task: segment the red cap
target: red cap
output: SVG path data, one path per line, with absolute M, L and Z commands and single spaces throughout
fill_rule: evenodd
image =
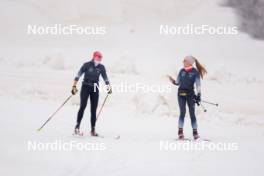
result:
M 101 52 L 97 51 L 96 50 L 93 54 L 93 59 L 99 61 L 101 61 L 103 56 L 102 56 Z

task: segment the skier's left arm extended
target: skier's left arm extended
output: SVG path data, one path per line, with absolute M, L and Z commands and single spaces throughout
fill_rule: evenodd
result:
M 106 85 L 109 85 L 110 84 L 106 71 L 105 67 L 103 65 L 101 74 L 103 78 Z
M 112 93 L 112 89 L 107 75 L 105 67 L 103 65 L 101 74 L 103 78 L 106 85 L 108 86 L 107 89 L 108 94 L 111 94 Z

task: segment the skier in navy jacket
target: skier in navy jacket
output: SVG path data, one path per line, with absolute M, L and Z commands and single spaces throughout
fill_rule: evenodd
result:
M 180 110 L 180 115 L 178 123 L 178 135 L 179 139 L 184 139 L 183 129 L 184 123 L 184 119 L 186 112 L 186 104 L 188 105 L 192 128 L 193 130 L 193 135 L 194 139 L 198 139 L 199 137 L 197 129 L 197 122 L 195 112 L 195 102 L 200 103 L 201 99 L 201 82 L 200 78 L 204 78 L 203 77 L 207 72 L 205 68 L 201 65 L 195 57 L 191 56 L 186 56 L 183 61 L 183 66 L 185 67 L 181 69 L 178 75 L 176 80 L 169 76 L 170 81 L 175 85 L 178 85 L 178 102 Z M 197 92 L 196 96 L 194 90 L 194 85 L 196 85 L 196 94 Z M 193 66 L 195 62 L 196 68 L 193 67 Z
M 78 91 L 76 87 L 78 81 L 80 77 L 84 74 L 84 76 L 81 89 L 80 98 L 80 106 L 77 117 L 77 121 L 74 132 L 77 134 L 82 135 L 82 133 L 80 133 L 80 127 L 81 121 L 83 117 L 84 111 L 87 105 L 87 102 L 90 95 L 91 113 L 91 120 L 90 118 L 91 126 L 91 135 L 93 136 L 97 136 L 99 135 L 95 132 L 96 118 L 96 114 L 99 96 L 98 84 L 100 74 L 103 78 L 105 83 L 108 87 L 108 93 L 111 94 L 112 92 L 110 84 L 107 76 L 105 67 L 101 64 L 102 58 L 102 54 L 97 51 L 93 53 L 93 59 L 83 64 L 79 71 L 74 79 L 74 83 L 73 84 L 71 94 L 75 95 Z

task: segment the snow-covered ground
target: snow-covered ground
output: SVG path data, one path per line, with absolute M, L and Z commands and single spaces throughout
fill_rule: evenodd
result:
M 197 36 L 192 35 L 166 36 L 159 34 L 159 24 L 178 25 L 190 24 L 229 25 L 237 25 L 237 19 L 232 9 L 220 5 L 223 1 L 215 0 L 185 0 L 150 1 L 114 0 L 110 2 L 98 1 L 50 1 L 35 1 L 31 0 L 15 1 L 2 0 L 0 6 L 1 27 L 0 32 L 0 113 L 1 120 L 0 175 L 137 175 L 173 175 L 177 174 L 190 175 L 251 175 L 263 175 L 264 120 L 263 93 L 264 83 L 263 74 L 264 42 L 250 38 L 246 33 L 236 35 L 216 36 L 205 35 Z M 170 85 L 166 77 L 167 74 L 175 75 L 181 67 L 182 57 L 189 54 L 196 56 L 208 69 L 208 74 L 202 83 L 202 91 L 203 99 L 219 103 L 219 108 L 204 104 L 209 112 L 204 113 L 201 108 L 197 108 L 198 123 L 201 136 L 212 141 L 211 143 L 238 143 L 238 151 L 223 151 L 197 150 L 191 151 L 177 150 L 165 151 L 160 149 L 160 142 L 165 141 L 177 144 L 177 122 L 179 113 L 175 86 L 170 93 L 152 93 L 134 92 L 130 93 L 114 92 L 109 98 L 97 123 L 97 130 L 104 138 L 81 137 L 72 136 L 80 97 L 75 95 L 41 132 L 36 131 L 55 109 L 69 96 L 73 78 L 81 65 L 89 59 L 93 50 L 101 50 L 104 55 L 103 62 L 106 66 L 112 84 L 125 83 L 137 83 Z M 102 25 L 107 27 L 107 34 L 100 36 L 34 36 L 26 34 L 27 24 L 41 24 L 50 25 L 57 24 Z M 106 149 L 102 151 L 29 151 L 27 147 L 30 141 L 44 143 L 59 141 L 68 142 L 75 141 L 82 144 L 91 143 L 102 143 Z M 82 128 L 87 135 L 89 131 L 89 105 L 82 123 Z M 185 125 L 186 136 L 191 137 L 190 121 L 187 115 Z M 105 95 L 103 91 L 100 95 L 100 105 Z

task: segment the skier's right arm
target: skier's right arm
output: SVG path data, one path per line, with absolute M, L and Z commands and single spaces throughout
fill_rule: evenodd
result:
M 175 85 L 179 85 L 180 83 L 180 79 L 181 71 L 180 71 L 177 76 L 177 78 L 175 82 Z
M 175 82 L 177 81 L 172 77 L 168 75 L 168 77 L 171 83 L 175 85 L 179 85 Z
M 172 77 L 168 75 L 169 80 L 173 83 L 171 84 L 178 85 L 180 84 L 180 71 L 179 73 L 176 80 L 172 78 Z
M 177 85 L 174 83 L 176 83 L 175 79 L 169 75 L 167 75 L 167 76 L 172 84 Z
M 74 79 L 74 84 L 76 85 L 79 79 L 83 74 L 85 71 L 85 64 L 83 64 L 83 65 L 78 72 Z
M 74 79 L 72 88 L 71 92 L 74 96 L 78 91 L 76 87 L 79 79 L 83 74 L 85 72 L 85 68 L 84 65 L 83 65 L 78 72 Z

